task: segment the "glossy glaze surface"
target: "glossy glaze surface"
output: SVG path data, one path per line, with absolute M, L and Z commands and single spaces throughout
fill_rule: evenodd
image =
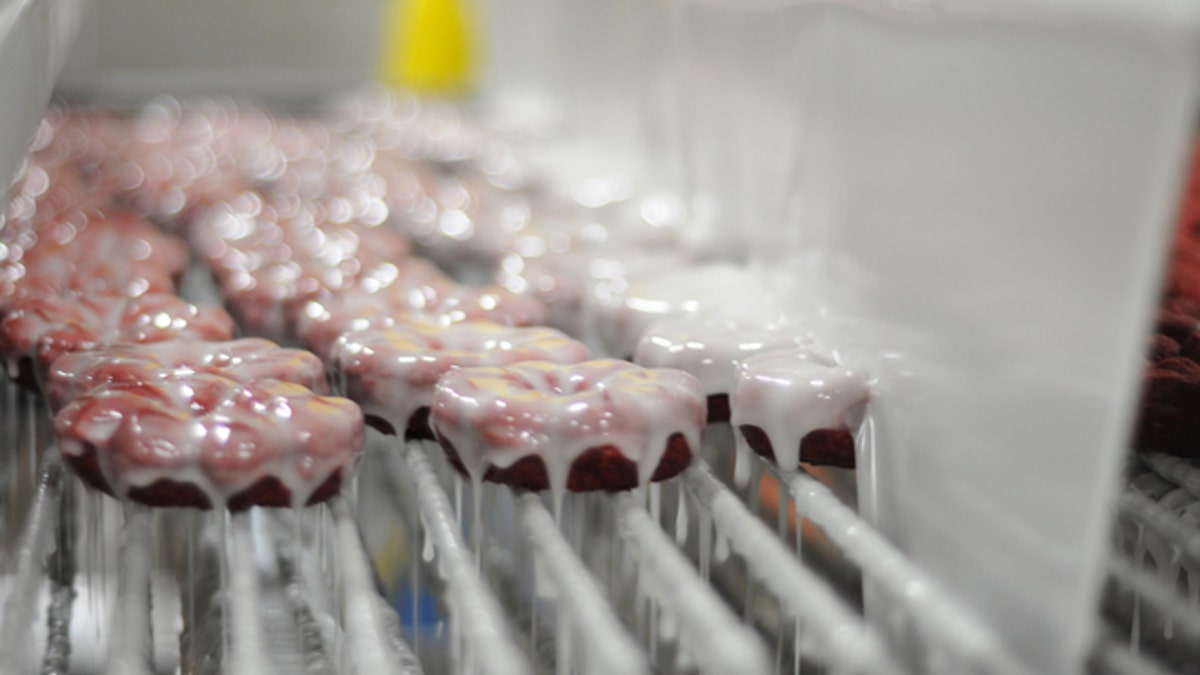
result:
M 646 485 L 659 464 L 671 435 L 682 434 L 693 453 L 698 450 L 705 418 L 705 396 L 696 377 L 678 370 L 645 368 L 617 360 L 597 360 L 567 365 L 533 362 L 490 368 L 465 368 L 446 375 L 438 385 L 432 401 L 431 424 L 439 438 L 454 446 L 469 476 L 478 483 L 489 467 L 507 468 L 525 457 L 539 457 L 545 466 L 552 492 L 560 496 L 566 489 L 568 476 L 574 461 L 589 449 L 612 446 L 637 467 L 639 484 Z

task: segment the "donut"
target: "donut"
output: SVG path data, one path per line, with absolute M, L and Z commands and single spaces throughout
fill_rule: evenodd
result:
M 347 399 L 321 396 L 302 386 L 278 380 L 259 380 L 246 384 L 217 374 L 173 371 L 148 381 L 98 383 L 62 408 L 54 417 L 55 433 L 66 464 L 88 484 L 117 498 L 159 507 L 224 508 L 240 510 L 255 506 L 298 507 L 333 498 L 349 475 L 365 443 L 361 410 Z
M 591 310 L 591 325 L 596 331 L 598 339 L 610 356 L 631 359 L 646 330 L 657 320 L 703 312 L 718 313 L 749 320 L 772 320 L 779 314 L 772 300 L 773 294 L 763 278 L 747 269 L 727 264 L 707 264 L 690 266 L 644 277 L 607 297 L 599 297 Z
M 1200 363 L 1185 357 L 1170 357 L 1149 366 L 1143 376 L 1138 418 L 1134 434 L 1134 446 L 1139 452 L 1148 453 L 1159 452 L 1187 458 L 1200 459 L 1200 416 L 1196 412 L 1200 407 Z
M 342 333 L 376 327 L 388 327 L 405 318 L 418 317 L 438 323 L 453 323 L 471 320 L 484 320 L 508 326 L 530 326 L 542 324 L 545 316 L 544 306 L 535 298 L 517 295 L 499 286 L 474 287 L 456 283 L 439 274 L 420 278 L 410 276 L 371 293 L 357 288 L 325 299 L 310 301 L 297 321 L 297 332 L 308 347 L 318 354 L 328 355 L 330 347 Z
M 578 337 L 588 332 L 588 311 L 597 299 L 610 297 L 637 279 L 648 275 L 682 267 L 689 260 L 685 254 L 677 250 L 648 249 L 610 245 L 597 250 L 593 247 L 556 251 L 553 241 L 526 240 L 537 242 L 529 252 L 523 250 L 508 254 L 499 262 L 496 282 L 513 292 L 537 298 L 546 306 L 546 324 Z
M 379 281 L 381 268 L 385 270 L 410 254 L 407 240 L 383 227 L 354 222 L 330 222 L 330 210 L 318 204 L 294 204 L 282 199 L 269 199 L 257 193 L 244 193 L 202 217 L 192 229 L 191 238 L 223 290 L 229 308 L 249 331 L 279 340 L 290 339 L 308 301 L 336 296 L 356 286 L 363 277 Z
M 647 367 L 660 367 L 680 369 L 695 375 L 703 385 L 708 403 L 707 422 L 728 422 L 730 413 L 730 396 L 736 383 L 739 365 L 745 359 L 760 353 L 812 344 L 811 334 L 779 324 L 765 324 L 710 315 L 686 315 L 654 322 L 645 333 L 635 349 L 634 362 Z
M 149 344 L 121 344 L 89 351 L 66 354 L 53 362 L 46 383 L 46 395 L 52 410 L 60 409 L 80 394 L 102 384 L 148 382 L 191 372 L 217 375 L 245 384 L 268 379 L 274 379 L 298 384 L 322 395 L 329 394 L 324 365 L 314 354 L 302 350 L 282 348 L 270 341 L 258 338 L 246 338 L 223 342 L 212 342 L 192 340 L 174 340 Z
M 705 398 L 700 380 L 685 372 L 671 369 L 649 369 L 619 360 L 596 360 L 573 364 L 529 362 L 500 367 L 463 368 L 446 374 L 436 386 L 429 419 L 436 438 L 457 470 L 477 482 L 483 480 L 504 483 L 530 490 L 575 491 L 621 490 L 672 477 L 685 469 L 699 449 L 705 418 Z
M 147 343 L 175 339 L 222 341 L 232 338 L 234 324 L 229 315 L 220 308 L 193 305 L 171 294 L 147 294 L 133 299 L 115 292 L 103 293 L 75 293 L 66 295 L 18 297 L 10 305 L 0 325 L 0 352 L 10 377 L 33 389 L 44 378 L 53 361 L 64 354 L 92 350 L 119 343 Z
M 344 389 L 344 394 L 362 406 L 369 423 L 386 433 L 402 433 L 409 438 L 433 438 L 427 423 L 428 409 L 438 379 L 449 371 L 464 367 L 502 365 L 531 360 L 570 363 L 587 360 L 591 355 L 586 346 L 553 329 L 533 327 L 510 327 L 483 321 L 440 324 L 421 319 L 406 319 L 391 327 L 366 329 L 345 334 L 337 340 L 331 350 L 331 364 Z
M 148 222 L 124 212 L 81 209 L 73 209 L 35 225 L 30 238 L 5 249 L 6 284 L 0 291 L 0 300 L 18 295 L 116 291 L 130 297 L 156 292 L 173 293 L 176 281 L 188 263 L 188 252 L 182 241 L 163 234 Z
M 397 219 L 397 224 L 423 255 L 456 272 L 469 273 L 476 269 L 491 269 L 506 252 L 513 249 L 517 232 L 527 226 L 532 219 L 534 205 L 528 195 L 497 188 L 478 175 L 431 173 L 418 167 L 391 168 L 385 175 L 396 187 L 391 191 L 393 211 L 403 216 Z
M 831 358 L 810 349 L 802 348 L 767 352 L 747 358 L 741 362 L 731 401 L 731 422 L 739 434 L 739 441 L 786 470 L 795 470 L 802 463 L 845 468 L 855 467 L 855 445 L 853 433 L 860 421 L 870 394 L 869 383 L 860 373 L 840 366 Z

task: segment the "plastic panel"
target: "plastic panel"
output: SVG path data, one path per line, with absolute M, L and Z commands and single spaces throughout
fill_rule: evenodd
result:
M 51 94 L 55 79 L 70 49 L 82 12 L 82 0 L 0 0 L 0 93 L 0 156 L 0 191 L 6 191 L 27 151 Z
M 742 160 L 723 163 L 743 196 L 773 199 L 744 225 L 758 259 L 774 266 L 796 289 L 796 303 L 851 363 L 874 374 L 876 393 L 864 434 L 859 489 L 869 516 L 919 562 L 995 623 L 1034 673 L 1076 673 L 1091 636 L 1100 569 L 1119 463 L 1132 420 L 1141 353 L 1156 293 L 1200 76 L 1195 14 L 1172 14 L 1167 5 L 1110 1 L 1078 22 L 1079 3 L 1046 3 L 1044 10 L 956 13 L 934 3 L 847 2 L 685 4 L 687 36 L 739 34 L 730 46 L 699 38 L 686 53 L 696 92 L 725 91 L 734 103 L 722 123 L 740 131 Z

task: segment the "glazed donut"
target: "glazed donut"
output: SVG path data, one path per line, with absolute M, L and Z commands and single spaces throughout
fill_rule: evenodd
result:
M 859 422 L 870 395 L 869 385 L 861 374 L 838 365 L 832 358 L 806 348 L 768 352 L 747 358 L 741 363 L 731 402 L 731 422 L 746 444 L 757 453 L 774 461 L 784 470 L 795 470 L 802 463 L 848 468 L 855 467 L 855 445 L 853 433 Z
M 192 240 L 223 290 L 228 306 L 247 330 L 279 340 L 291 338 L 308 301 L 336 296 L 354 287 L 363 279 L 376 284 L 384 273 L 409 254 L 408 241 L 386 228 L 353 222 L 328 222 L 329 212 L 318 204 L 295 204 L 253 193 L 244 193 L 204 215 L 192 229 Z
M 55 415 L 55 432 L 65 461 L 86 483 L 115 497 L 154 506 L 243 509 L 253 506 L 304 506 L 336 496 L 344 479 L 348 477 L 364 443 L 363 415 L 357 406 L 345 399 L 320 396 L 297 384 L 272 379 L 243 383 L 215 374 L 183 371 L 166 373 L 148 382 L 103 382 L 78 396 Z
M 149 344 L 124 344 L 65 355 L 53 362 L 46 383 L 46 396 L 53 410 L 59 409 L 81 394 L 103 384 L 149 382 L 188 373 L 204 373 L 218 375 L 243 384 L 269 379 L 279 380 L 301 385 L 320 395 L 329 394 L 324 365 L 314 354 L 302 350 L 282 348 L 266 339 L 246 338 L 225 342 L 174 340 Z
M 718 313 L 747 320 L 769 321 L 780 313 L 772 302 L 773 294 L 765 279 L 744 268 L 727 264 L 691 265 L 644 277 L 606 297 L 599 297 L 590 311 L 590 319 L 600 341 L 610 356 L 631 359 L 639 342 L 649 327 L 657 320 L 699 313 Z
M 148 294 L 133 299 L 111 291 L 100 293 L 18 297 L 12 302 L 0 324 L 0 355 L 4 360 L 9 376 L 32 389 L 45 376 L 54 360 L 63 354 L 91 350 L 119 343 L 146 343 L 177 339 L 216 341 L 230 340 L 235 326 L 229 315 L 220 308 L 193 305 L 171 294 Z
M 29 232 L 4 246 L 4 284 L 0 289 L 0 303 L 22 295 L 112 291 L 131 297 L 157 292 L 171 293 L 188 260 L 188 253 L 182 241 L 163 234 L 152 225 L 127 213 L 76 208 L 30 226 Z
M 516 295 L 499 286 L 474 287 L 456 283 L 440 275 L 393 283 L 373 293 L 356 289 L 325 299 L 309 302 L 297 322 L 297 332 L 308 347 L 318 354 L 327 356 L 332 345 L 343 333 L 377 327 L 389 327 L 406 318 L 420 318 L 444 324 L 473 320 L 482 320 L 509 326 L 530 326 L 542 324 L 546 313 L 541 302 L 531 297 Z
M 576 491 L 621 490 L 672 477 L 687 467 L 693 455 L 699 452 L 705 417 L 705 398 L 700 380 L 680 370 L 643 368 L 625 361 L 597 360 L 574 364 L 528 362 L 502 367 L 464 368 L 444 375 L 433 397 L 430 422 L 451 463 L 471 480 L 501 482 L 531 490 Z
M 588 311 L 599 298 L 610 298 L 639 278 L 684 266 L 690 259 L 679 250 L 647 249 L 609 245 L 601 249 L 585 248 L 560 252 L 548 248 L 550 242 L 540 242 L 532 253 L 512 252 L 501 260 L 496 277 L 498 283 L 511 291 L 539 299 L 546 306 L 546 324 L 575 336 L 588 333 Z
M 1200 437 L 1200 415 L 1195 414 L 1200 401 L 1200 364 L 1190 358 L 1175 356 L 1154 363 L 1144 372 L 1139 406 L 1139 413 L 1134 436 L 1134 447 L 1141 453 L 1159 452 L 1187 458 L 1200 458 L 1197 441 Z
M 464 367 L 502 365 L 532 360 L 574 364 L 591 357 L 586 346 L 553 329 L 510 327 L 483 321 L 470 321 L 443 325 L 420 319 L 408 319 L 388 328 L 373 328 L 347 333 L 337 340 L 331 350 L 331 363 L 344 388 L 344 394 L 362 405 L 369 423 L 387 433 L 402 433 L 409 438 L 433 438 L 427 423 L 428 409 L 437 380 L 451 370 Z
M 759 353 L 813 344 L 813 337 L 808 333 L 779 324 L 765 324 L 710 315 L 686 315 L 656 322 L 645 332 L 635 351 L 634 362 L 647 367 L 675 368 L 691 373 L 701 381 L 708 400 L 707 422 L 727 422 L 730 414 L 730 396 L 736 383 L 740 362 Z

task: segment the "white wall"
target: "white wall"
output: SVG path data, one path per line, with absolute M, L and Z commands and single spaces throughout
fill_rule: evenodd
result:
M 253 93 L 275 101 L 300 100 L 326 89 L 363 81 L 373 74 L 382 28 L 383 0 L 101 0 L 93 2 L 71 61 L 61 81 L 61 89 L 69 93 L 102 91 L 110 98 L 138 97 L 158 93 L 185 94 L 201 92 Z

